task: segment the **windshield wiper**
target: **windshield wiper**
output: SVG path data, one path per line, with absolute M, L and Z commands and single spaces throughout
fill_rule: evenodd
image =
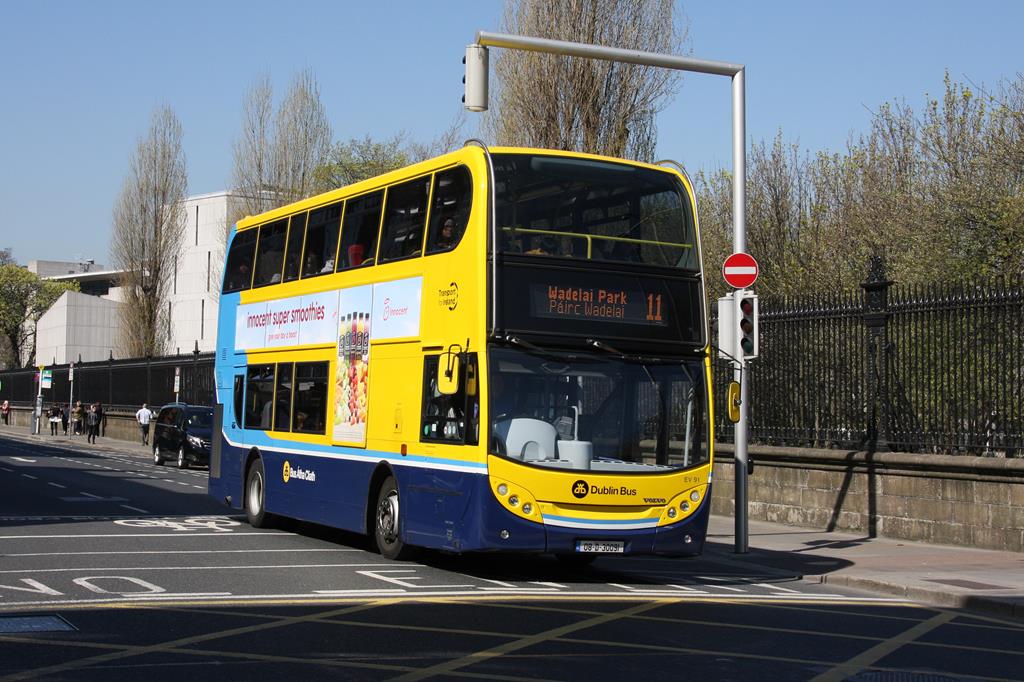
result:
M 525 349 L 532 353 L 564 361 L 566 359 L 573 359 L 575 356 L 569 353 L 561 354 L 542 348 L 511 334 L 504 337 L 507 342 Z
M 658 364 L 673 363 L 677 361 L 664 358 L 653 357 L 634 354 L 629 354 L 621 351 L 598 339 L 593 338 L 589 338 L 585 341 L 589 346 L 617 357 L 624 360 L 649 364 Z

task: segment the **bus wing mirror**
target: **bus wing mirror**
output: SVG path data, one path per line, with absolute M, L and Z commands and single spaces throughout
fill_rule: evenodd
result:
M 445 395 L 453 395 L 458 392 L 459 386 L 460 354 L 449 351 L 440 357 L 438 365 L 437 387 L 440 394 Z
M 741 400 L 740 383 L 733 381 L 728 384 L 727 391 L 727 414 L 729 421 L 735 424 L 739 422 L 740 418 L 740 404 Z

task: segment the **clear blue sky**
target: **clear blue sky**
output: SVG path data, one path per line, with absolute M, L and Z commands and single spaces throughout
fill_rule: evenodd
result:
M 7 0 L 1 5 L 4 26 L 0 33 L 0 247 L 12 246 L 17 260 L 93 258 L 108 264 L 111 214 L 133 150 L 156 104 L 169 103 L 183 123 L 191 195 L 226 189 L 230 175 L 232 142 L 239 132 L 243 95 L 258 76 L 268 72 L 281 93 L 296 72 L 309 66 L 317 76 L 336 140 L 368 135 L 381 140 L 405 129 L 412 137 L 428 141 L 448 126 L 460 110 L 463 49 L 478 29 L 499 31 L 503 4 L 495 0 L 324 2 L 237 1 L 153 3 L 146 2 Z M 748 141 L 771 139 L 778 129 L 809 151 L 842 149 L 850 135 L 866 129 L 872 108 L 899 97 L 919 109 L 926 93 L 940 94 L 945 69 L 956 79 L 991 85 L 1024 70 L 1019 32 L 1024 22 L 1024 3 L 1011 0 L 850 2 L 798 0 L 782 2 L 712 0 L 679 3 L 689 20 L 691 52 L 696 57 L 742 63 L 747 67 Z M 730 165 L 730 86 L 727 77 L 687 75 L 678 97 L 659 119 L 659 156 L 682 161 L 693 172 Z M 476 133 L 474 114 L 469 114 L 466 136 Z

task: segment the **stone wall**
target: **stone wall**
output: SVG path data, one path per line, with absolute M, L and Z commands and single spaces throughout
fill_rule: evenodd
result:
M 134 413 L 108 412 L 105 426 L 102 437 L 132 441 L 141 443 L 141 434 Z M 10 425 L 14 427 L 29 428 L 32 422 L 32 409 L 18 407 L 11 410 Z M 44 418 L 40 433 L 48 436 L 50 428 L 48 420 Z M 43 406 L 48 409 L 48 404 Z M 0 429 L 4 428 L 0 423 Z
M 877 453 L 750 446 L 750 453 L 756 467 L 748 480 L 748 507 L 750 519 L 933 543 L 1024 552 L 1024 459 L 1007 459 L 898 453 Z M 734 470 L 731 445 L 717 445 L 712 513 L 731 516 L 734 511 Z

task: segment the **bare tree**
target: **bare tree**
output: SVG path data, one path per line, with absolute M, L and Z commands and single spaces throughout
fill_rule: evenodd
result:
M 332 131 L 320 98 L 320 86 L 310 70 L 305 70 L 295 77 L 278 110 L 275 120 L 271 159 L 276 181 L 275 192 L 280 206 L 314 194 L 316 169 L 324 163 L 330 150 Z
M 243 120 L 241 134 L 234 144 L 234 161 L 232 185 L 240 200 L 240 216 L 228 216 L 231 222 L 245 215 L 259 214 L 274 207 L 274 188 L 280 183 L 274 172 L 271 157 L 271 144 L 273 112 L 273 88 L 268 76 L 264 76 L 255 82 L 248 92 L 243 105 Z
M 498 143 L 580 151 L 646 160 L 654 158 L 656 138 L 656 114 L 668 104 L 679 81 L 679 71 L 638 65 L 512 50 L 499 50 L 495 59 L 496 103 L 485 123 L 486 130 Z M 508 0 L 502 28 L 509 33 L 645 51 L 681 54 L 688 34 L 674 15 L 674 0 Z
M 169 106 L 161 106 L 154 112 L 148 136 L 139 141 L 114 212 L 114 227 L 112 253 L 116 267 L 122 270 L 123 301 L 120 307 L 122 346 L 130 358 L 162 354 L 165 348 L 169 321 L 166 300 L 176 258 L 180 251 L 184 236 L 182 205 L 186 197 L 187 185 L 186 165 L 182 147 L 181 124 Z

